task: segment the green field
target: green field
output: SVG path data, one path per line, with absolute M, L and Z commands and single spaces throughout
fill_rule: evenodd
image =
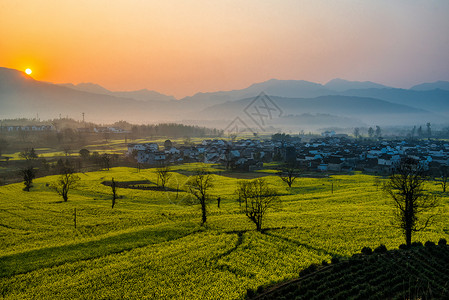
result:
M 61 202 L 62 198 L 46 185 L 58 177 L 53 176 L 36 179 L 31 192 L 22 192 L 23 184 L 13 184 L 0 187 L 0 295 L 7 299 L 138 298 L 171 299 L 238 299 L 244 297 L 247 290 L 296 277 L 301 270 L 313 263 L 320 263 L 333 257 L 348 257 L 367 246 L 374 248 L 383 243 L 388 249 L 397 248 L 403 241 L 401 231 L 392 226 L 392 207 L 390 201 L 374 184 L 374 177 L 360 174 L 332 176 L 328 178 L 299 178 L 290 190 L 280 178 L 259 172 L 281 195 L 282 205 L 268 215 L 263 227 L 267 229 L 264 233 L 255 231 L 255 226 L 241 213 L 235 190 L 239 179 L 220 173 L 215 173 L 207 226 L 200 226 L 201 212 L 198 206 L 189 204 L 184 185 L 196 165 L 177 166 L 169 182 L 170 192 L 121 188 L 117 191 L 121 197 L 115 207 L 111 209 L 111 188 L 100 183 L 113 178 L 117 181 L 157 181 L 154 169 L 140 170 L 125 168 L 114 168 L 110 170 L 80 174 L 81 180 L 79 186 L 69 193 L 69 202 Z M 449 197 L 442 195 L 439 218 L 430 228 L 415 235 L 413 241 L 437 241 L 441 238 L 449 239 Z M 427 189 L 437 191 L 442 190 L 436 183 L 428 182 Z M 216 199 L 221 196 L 221 208 L 216 207 Z M 74 227 L 74 212 L 76 208 L 77 228 Z

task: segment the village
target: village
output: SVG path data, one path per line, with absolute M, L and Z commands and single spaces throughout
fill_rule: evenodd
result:
M 378 174 L 389 173 L 395 164 L 403 157 L 411 157 L 423 163 L 428 170 L 438 172 L 441 167 L 449 165 L 449 142 L 440 140 L 422 139 L 404 139 L 392 140 L 380 139 L 376 140 L 364 139 L 355 139 L 346 135 L 334 136 L 324 135 L 319 138 L 313 138 L 306 142 L 297 137 L 292 137 L 287 140 L 265 139 L 267 140 L 255 139 L 227 140 L 219 139 L 206 139 L 195 145 L 176 145 L 169 140 L 165 141 L 163 149 L 157 143 L 129 144 L 127 155 L 135 158 L 138 163 L 153 165 L 185 163 L 191 162 L 220 163 L 231 169 L 250 171 L 261 169 L 264 163 L 269 163 L 274 161 L 281 162 L 303 169 L 314 171 L 346 172 L 361 171 Z

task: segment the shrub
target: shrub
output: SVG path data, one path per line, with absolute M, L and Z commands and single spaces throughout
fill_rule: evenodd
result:
M 405 244 L 401 244 L 399 247 L 399 249 L 403 250 L 407 250 L 408 248 L 409 247 Z
M 387 251 L 387 249 L 385 245 L 382 244 L 374 249 L 374 253 L 386 253 Z
M 248 288 L 247 293 L 246 295 L 248 299 L 253 298 L 255 295 L 255 293 L 253 289 L 249 289 Z
M 439 246 L 446 246 L 447 244 L 447 243 L 446 239 L 443 238 L 439 240 L 438 243 Z
M 410 245 L 413 247 L 422 247 L 423 246 L 422 242 L 414 242 Z
M 315 264 L 311 264 L 310 266 L 303 270 L 299 273 L 300 276 L 304 276 L 312 273 L 316 271 L 317 269 L 317 265 Z
M 323 266 L 327 266 L 329 263 L 325 260 L 323 260 L 322 263 Z
M 424 245 L 426 245 L 424 246 L 430 248 L 435 246 L 435 243 L 431 241 L 427 241 L 427 243 L 426 241 Z
M 341 260 L 337 257 L 332 257 L 331 262 L 333 264 L 338 264 L 340 261 Z
M 369 247 L 363 247 L 361 251 L 362 254 L 367 255 L 371 255 L 372 253 L 372 249 Z

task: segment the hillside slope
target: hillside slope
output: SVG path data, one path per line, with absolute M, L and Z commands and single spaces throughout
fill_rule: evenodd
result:
M 347 260 L 324 267 L 314 272 L 303 276 L 280 285 L 268 289 L 252 299 L 268 299 L 449 299 L 449 275 L 447 271 L 449 267 L 449 246 L 442 244 L 437 246 L 431 243 L 425 246 L 416 246 L 406 250 L 394 250 L 382 253 L 368 255 L 358 254 Z M 249 297 L 254 293 L 248 292 Z M 314 270 L 313 266 L 308 270 Z

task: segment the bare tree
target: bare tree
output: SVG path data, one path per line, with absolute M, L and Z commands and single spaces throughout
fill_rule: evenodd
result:
M 298 177 L 298 173 L 296 169 L 292 167 L 287 167 L 289 168 L 285 168 L 279 172 L 278 171 L 278 175 L 281 179 L 283 181 L 288 184 L 289 188 L 291 188 L 291 187 L 294 182 Z
M 168 181 L 172 175 L 170 172 L 171 170 L 169 166 L 165 165 L 166 166 L 162 166 L 156 169 L 156 172 L 158 180 L 158 185 L 162 188 L 164 189 Z
M 34 166 L 30 166 L 21 170 L 22 176 L 23 174 L 25 188 L 22 190 L 30 192 L 29 191 L 32 186 L 32 182 L 36 175 L 36 170 L 32 167 Z
M 74 169 L 66 164 L 62 169 L 61 167 L 61 174 L 59 178 L 58 178 L 56 182 L 54 182 L 52 186 L 58 194 L 62 196 L 62 197 L 65 203 L 68 199 L 68 193 L 71 188 L 75 187 L 80 179 L 80 177 L 74 173 Z
M 207 217 L 207 203 L 209 199 L 209 191 L 213 184 L 212 185 L 213 178 L 211 174 L 204 169 L 196 170 L 196 175 L 190 178 L 187 184 L 189 191 L 189 193 L 193 195 L 201 206 L 202 216 L 202 224 L 206 223 Z
M 112 197 L 112 207 L 113 209 L 116 203 L 116 199 L 118 198 L 117 191 L 117 184 L 114 180 L 114 178 L 112 178 L 111 185 L 113 199 Z
M 424 213 L 432 211 L 437 205 L 437 198 L 424 190 L 426 178 L 423 166 L 419 161 L 409 158 L 404 158 L 396 165 L 393 173 L 384 185 L 384 189 L 393 200 L 395 211 L 395 215 L 397 226 L 404 231 L 407 246 L 411 246 L 412 233 L 423 230 L 428 226 L 435 215 L 433 214 L 427 214 L 423 216 Z
M 239 186 L 237 192 L 243 204 L 242 208 L 245 214 L 256 226 L 257 231 L 261 231 L 264 218 L 268 210 L 279 204 L 279 197 L 276 191 L 268 186 L 265 180 L 261 178 L 256 179 L 251 181 L 243 181 L 239 182 Z
M 19 153 L 19 157 L 24 159 L 27 160 L 33 160 L 38 158 L 38 156 L 35 151 L 34 148 L 28 149 L 28 148 L 23 151 Z

